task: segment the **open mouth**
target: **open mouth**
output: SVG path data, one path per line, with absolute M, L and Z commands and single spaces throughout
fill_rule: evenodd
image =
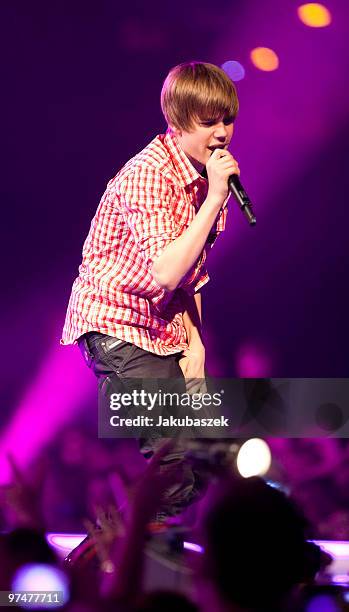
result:
M 217 145 L 213 145 L 208 147 L 209 150 L 213 152 L 214 150 L 219 149 L 225 149 L 227 145 L 224 145 L 221 144 Z

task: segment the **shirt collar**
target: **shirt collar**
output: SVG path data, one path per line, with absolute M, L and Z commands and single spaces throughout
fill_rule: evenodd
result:
M 199 179 L 205 180 L 198 172 L 191 163 L 181 147 L 177 138 L 173 132 L 169 128 L 166 132 L 164 141 L 169 150 L 171 157 L 173 161 L 176 174 L 180 182 L 183 187 Z

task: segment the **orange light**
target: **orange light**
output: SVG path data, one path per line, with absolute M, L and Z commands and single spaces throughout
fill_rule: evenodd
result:
M 328 9 L 323 5 L 319 3 L 309 3 L 299 6 L 297 10 L 300 19 L 304 24 L 310 27 L 326 27 L 331 23 L 332 19 L 331 15 Z
M 253 64 L 259 69 L 265 71 L 272 71 L 277 69 L 279 65 L 279 60 L 277 55 L 272 49 L 264 47 L 257 47 L 251 51 L 250 56 Z

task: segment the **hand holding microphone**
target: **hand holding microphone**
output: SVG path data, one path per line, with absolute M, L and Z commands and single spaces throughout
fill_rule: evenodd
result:
M 206 167 L 209 184 L 209 192 L 213 195 L 224 200 L 227 196 L 229 192 L 233 194 L 246 218 L 251 226 L 256 225 L 256 219 L 252 210 L 252 204 L 239 179 L 240 172 L 238 164 L 229 151 L 220 148 L 216 148 L 208 161 Z

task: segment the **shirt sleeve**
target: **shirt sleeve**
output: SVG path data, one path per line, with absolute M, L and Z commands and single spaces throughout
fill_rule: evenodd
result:
M 153 261 L 159 256 L 166 246 L 180 235 L 171 206 L 171 199 L 170 186 L 160 172 L 154 168 L 145 165 L 138 168 L 121 183 L 120 190 L 124 208 L 126 212 L 127 222 L 136 244 L 148 268 L 152 265 Z
M 162 253 L 166 246 L 182 234 L 186 227 L 180 224 L 175 217 L 172 186 L 160 172 L 154 167 L 143 165 L 138 168 L 123 181 L 120 190 L 128 224 L 138 249 L 144 260 L 149 271 L 155 259 Z M 205 250 L 195 265 L 182 280 L 179 286 L 184 288 L 190 293 L 194 293 L 197 284 L 207 273 L 203 271 L 206 255 Z M 161 289 L 162 293 L 169 295 L 168 291 Z M 159 294 L 159 301 L 162 299 Z
M 211 230 L 209 234 L 207 242 L 212 247 L 220 233 L 221 233 L 225 230 L 226 222 L 228 211 L 227 203 L 231 195 L 229 195 L 218 215 L 216 221 Z

